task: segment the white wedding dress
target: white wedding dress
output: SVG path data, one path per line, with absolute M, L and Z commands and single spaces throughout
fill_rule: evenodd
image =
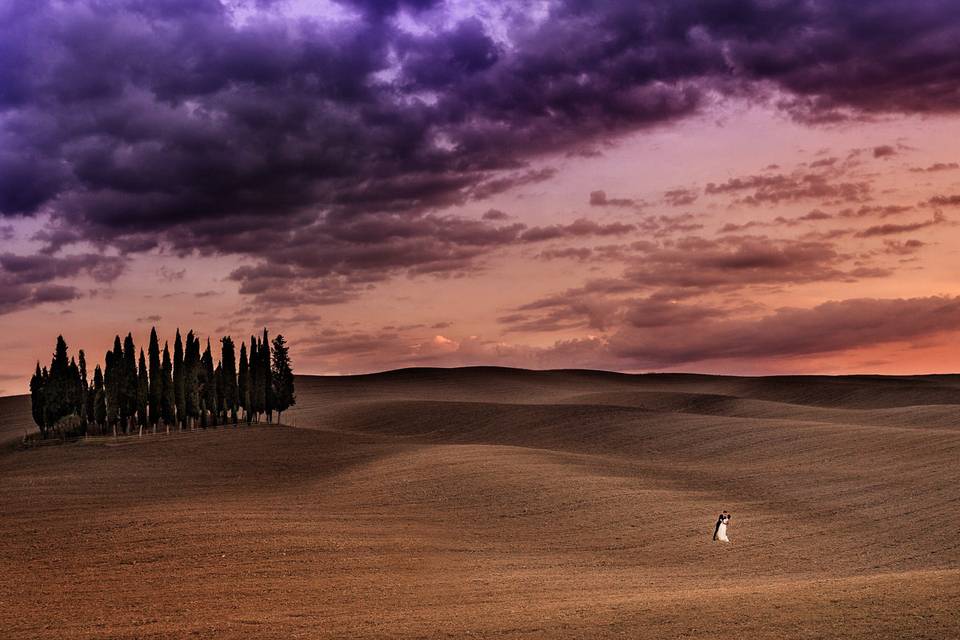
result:
M 717 540 L 723 542 L 729 542 L 727 535 L 727 519 L 723 519 L 719 525 L 717 532 Z

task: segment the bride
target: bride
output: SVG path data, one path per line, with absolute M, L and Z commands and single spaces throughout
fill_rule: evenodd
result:
M 714 536 L 714 541 L 729 542 L 727 535 L 727 525 L 731 516 L 724 510 L 719 517 L 717 523 Z

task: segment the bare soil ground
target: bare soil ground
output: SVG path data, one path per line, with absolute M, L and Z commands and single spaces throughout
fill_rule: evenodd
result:
M 175 436 L 81 443 L 19 451 L 8 445 L 30 420 L 27 398 L 0 398 L 0 557 L 0 635 L 4 638 L 443 638 L 479 637 L 566 638 L 959 638 L 960 619 L 960 376 L 736 378 L 674 375 L 630 376 L 592 372 L 532 372 L 471 367 L 454 370 L 408 370 L 368 376 L 298 379 L 298 407 L 284 415 L 285 426 L 225 428 Z M 711 542 L 713 522 L 721 508 L 733 512 L 729 546 Z

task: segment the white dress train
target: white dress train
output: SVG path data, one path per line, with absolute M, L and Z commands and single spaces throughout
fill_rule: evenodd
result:
M 729 542 L 727 535 L 727 522 L 724 518 L 719 525 L 717 531 L 716 540 L 723 542 Z

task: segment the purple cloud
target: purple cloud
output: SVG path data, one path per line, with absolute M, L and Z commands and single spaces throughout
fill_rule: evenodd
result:
M 716 359 L 789 357 L 845 351 L 855 348 L 909 340 L 954 330 L 960 321 L 960 297 L 929 297 L 905 299 L 855 299 L 827 302 L 808 309 L 787 308 L 759 318 L 709 321 L 697 324 L 695 332 L 684 326 L 665 325 L 652 330 L 645 327 L 627 327 L 610 338 L 611 354 L 647 366 L 673 366 Z
M 543 153 L 583 151 L 611 138 L 699 113 L 720 95 L 768 98 L 800 120 L 820 122 L 879 113 L 938 113 L 960 109 L 960 96 L 952 88 L 960 70 L 954 44 L 960 39 L 960 7 L 947 0 L 848 2 L 842 0 L 763 2 L 558 0 L 538 19 L 523 11 L 498 11 L 498 18 L 459 18 L 440 0 L 343 0 L 343 19 L 285 18 L 271 0 L 256 2 L 248 19 L 236 20 L 227 6 L 214 0 L 141 2 L 132 0 L 37 2 L 5 3 L 0 14 L 0 216 L 18 217 L 49 213 L 59 233 L 50 232 L 48 254 L 81 240 L 136 253 L 164 244 L 183 254 L 194 250 L 247 255 L 261 262 L 257 284 L 242 280 L 249 293 L 269 273 L 306 278 L 317 299 L 341 299 L 370 284 L 369 273 L 344 275 L 350 265 L 395 264 L 416 272 L 457 273 L 493 245 L 452 241 L 453 223 L 441 224 L 441 237 L 381 235 L 380 225 L 353 223 L 383 216 L 386 224 L 433 225 L 437 210 L 548 180 L 555 170 L 532 165 Z M 745 203 L 763 204 L 814 198 L 856 202 L 867 198 L 867 185 L 812 176 L 760 176 L 708 186 L 707 193 L 743 193 Z M 429 27 L 412 33 L 394 17 L 402 9 Z M 337 237 L 338 230 L 370 231 L 365 241 Z M 667 202 L 687 203 L 691 195 L 678 194 Z M 482 238 L 504 232 L 484 228 Z

